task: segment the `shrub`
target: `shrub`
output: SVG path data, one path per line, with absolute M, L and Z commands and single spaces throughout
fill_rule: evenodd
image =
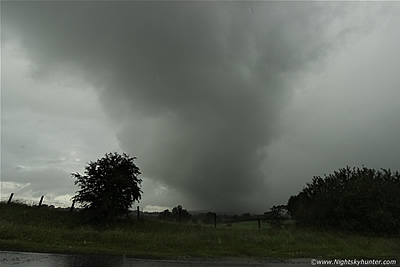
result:
M 296 219 L 299 225 L 320 228 L 332 228 L 350 231 L 381 233 L 400 233 L 400 174 L 397 172 L 393 173 L 389 170 L 378 171 L 364 167 L 362 169 L 346 167 L 323 178 L 316 175 L 298 195 L 290 197 L 287 207 L 292 218 Z

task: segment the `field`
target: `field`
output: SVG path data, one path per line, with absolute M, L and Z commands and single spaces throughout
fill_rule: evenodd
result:
M 19 205 L 7 205 L 0 202 L 0 250 L 14 250 L 67 253 L 98 253 L 160 259 L 195 257 L 217 258 L 224 257 L 275 258 L 285 259 L 292 258 L 321 258 L 328 259 L 343 258 L 384 259 L 400 259 L 400 237 L 385 237 L 352 235 L 336 232 L 327 232 L 299 229 L 292 225 L 281 228 L 272 227 L 263 222 L 261 232 L 258 228 L 257 221 L 234 223 L 230 226 L 223 224 L 217 225 L 217 228 L 199 223 L 177 223 L 154 220 L 137 221 L 132 219 L 119 222 L 116 226 L 105 228 L 96 227 L 82 222 L 79 212 L 62 211 Z

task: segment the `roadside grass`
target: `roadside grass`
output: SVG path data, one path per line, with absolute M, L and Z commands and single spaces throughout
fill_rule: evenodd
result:
M 221 224 L 216 227 L 202 224 L 183 224 L 153 220 L 126 220 L 108 228 L 90 225 L 84 221 L 78 212 L 61 211 L 18 205 L 8 205 L 0 202 L 0 250 L 14 250 L 67 253 L 97 253 L 161 259 L 189 257 L 204 257 L 208 258 L 231 257 L 276 258 L 322 258 L 326 259 L 345 258 L 384 259 L 400 257 L 400 237 L 385 237 L 352 235 L 339 232 L 333 232 L 298 229 L 294 226 L 280 227 L 273 227 L 262 221 L 262 230 L 258 230 L 257 221 L 236 223 L 232 223 L 231 227 Z

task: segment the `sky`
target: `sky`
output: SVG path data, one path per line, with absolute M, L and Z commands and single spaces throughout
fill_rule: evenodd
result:
M 159 211 L 179 205 L 189 210 L 200 210 L 263 213 L 274 205 L 286 204 L 290 196 L 298 194 L 314 176 L 323 176 L 346 166 L 390 169 L 400 171 L 400 52 L 400 2 L 358 2 L 180 1 L 85 1 L 81 2 L 47 1 L 1 1 L 1 200 L 6 200 L 13 191 L 15 198 L 35 203 L 44 195 L 44 203 L 69 207 L 71 198 L 78 189 L 69 173 L 76 172 L 83 173 L 87 163 L 99 159 L 109 152 L 123 152 L 138 158 L 135 162 L 141 171 L 143 195 L 139 205 L 144 211 Z

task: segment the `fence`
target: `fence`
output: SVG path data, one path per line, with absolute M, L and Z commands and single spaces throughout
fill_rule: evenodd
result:
M 283 219 L 273 219 L 264 214 L 260 215 L 256 215 L 244 214 L 240 216 L 236 215 L 230 215 L 218 214 L 214 212 L 203 213 L 191 214 L 190 222 L 195 224 L 199 223 L 209 225 L 215 228 L 236 228 L 257 229 L 260 231 L 263 229 L 268 229 L 272 227 L 284 227 L 288 226 L 289 220 Z M 160 216 L 163 213 L 157 213 L 157 215 L 152 214 L 148 213 L 144 213 L 143 216 L 147 219 L 155 219 L 169 221 L 173 221 L 179 223 L 183 221 L 179 219 L 178 214 L 167 218 Z
M 235 215 L 234 216 L 220 215 L 214 212 L 208 212 L 208 213 L 193 215 L 192 217 L 196 222 L 199 220 L 206 224 L 212 225 L 217 229 L 217 225 L 222 226 L 228 227 L 232 227 L 232 224 L 247 222 L 252 225 L 260 231 L 262 227 L 262 222 L 266 220 L 265 215 L 252 216 L 249 214 L 243 214 L 242 217 Z M 9 197 L 1 197 L 1 202 L 7 202 L 7 206 L 12 203 L 16 203 L 39 207 L 54 208 L 69 210 L 70 212 L 74 211 L 75 207 L 75 200 L 68 206 L 64 204 L 60 205 L 61 202 L 53 202 L 45 200 L 45 196 L 41 196 L 38 202 L 31 200 L 24 199 L 18 198 L 19 199 L 14 198 L 14 193 L 11 193 Z M 142 212 L 138 205 L 136 211 L 132 211 L 132 218 L 136 218 L 137 220 L 150 219 L 156 219 L 163 220 L 158 212 L 146 212 L 142 210 Z M 181 223 L 181 218 L 172 218 L 172 220 L 176 220 L 177 222 Z
M 8 204 L 14 203 L 23 204 L 31 206 L 36 206 L 40 207 L 42 206 L 54 208 L 72 208 L 70 207 L 74 205 L 66 205 L 66 203 L 61 202 L 48 199 L 46 199 L 43 195 L 36 199 L 35 201 L 35 198 L 31 198 L 27 199 L 28 198 L 15 197 L 15 193 L 12 193 L 8 196 L 1 196 L 1 202 L 5 202 Z
M 35 201 L 31 199 L 30 200 L 19 198 L 18 199 L 14 198 L 15 193 L 11 193 L 7 200 L 6 199 L 5 197 L 1 197 L 1 202 L 7 202 L 7 205 L 14 203 L 22 204 L 30 206 L 44 207 L 51 208 L 68 209 L 72 212 L 75 208 L 75 201 L 72 201 L 71 205 L 70 206 L 66 206 L 66 205 L 59 202 L 49 201 L 45 201 L 45 196 L 41 196 L 38 202 Z M 139 206 L 138 206 L 136 211 L 137 215 L 136 216 L 139 221 L 143 216 L 143 211 L 140 211 Z

